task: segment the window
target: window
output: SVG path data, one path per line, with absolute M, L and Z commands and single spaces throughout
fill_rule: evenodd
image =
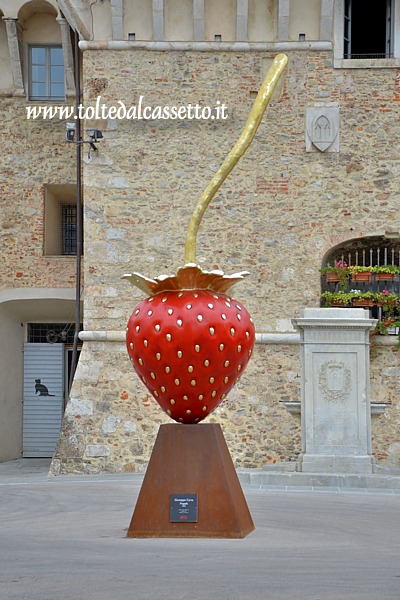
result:
M 44 225 L 44 254 L 47 256 L 72 256 L 77 254 L 77 220 L 76 197 L 76 186 L 69 184 L 67 185 L 55 184 L 45 186 Z
M 390 58 L 393 56 L 392 44 L 392 21 L 391 17 L 392 9 L 392 0 L 381 0 L 379 3 L 374 0 L 345 0 L 344 19 L 344 59 L 351 59 L 376 58 Z
M 400 0 L 337 0 L 334 4 L 334 67 L 339 68 L 375 68 L 398 67 L 400 63 Z
M 29 46 L 29 100 L 44 100 L 65 101 L 64 65 L 63 52 L 61 46 Z

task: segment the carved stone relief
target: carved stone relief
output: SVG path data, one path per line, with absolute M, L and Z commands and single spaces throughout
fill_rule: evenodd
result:
M 329 402 L 345 402 L 351 391 L 351 374 L 350 369 L 346 367 L 345 363 L 332 360 L 323 363 L 319 371 L 319 378 L 318 376 L 319 387 L 325 399 Z
M 339 152 L 339 108 L 333 108 L 321 107 L 321 108 L 306 109 L 306 151 L 310 152 L 318 150 L 322 152 Z

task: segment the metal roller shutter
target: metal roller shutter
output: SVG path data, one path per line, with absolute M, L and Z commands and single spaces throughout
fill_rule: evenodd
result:
M 63 413 L 64 397 L 64 345 L 60 343 L 55 344 L 41 343 L 26 343 L 24 347 L 24 398 L 23 421 L 23 457 L 52 457 L 60 431 Z

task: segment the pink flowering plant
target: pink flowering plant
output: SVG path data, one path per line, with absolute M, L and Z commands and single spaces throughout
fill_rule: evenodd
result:
M 339 281 L 339 286 L 340 290 L 344 291 L 348 288 L 349 278 L 349 268 L 346 262 L 343 259 L 335 261 L 334 267 L 327 267 L 320 269 L 320 272 L 325 273 L 334 273 Z
M 342 260 L 339 260 L 335 262 L 335 267 L 338 268 L 343 269 L 348 267 L 347 263 L 346 262 Z
M 392 318 L 397 312 L 398 307 L 400 299 L 398 295 L 391 292 L 387 289 L 385 289 L 378 294 L 379 298 L 379 302 L 380 302 L 382 306 L 382 310 L 385 318 Z

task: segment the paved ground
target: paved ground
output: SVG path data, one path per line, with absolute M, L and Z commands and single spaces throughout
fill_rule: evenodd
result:
M 126 539 L 125 535 L 140 486 L 140 478 L 133 475 L 83 476 L 46 479 L 47 461 L 27 460 L 0 465 L 0 600 L 185 600 L 372 600 L 400 600 L 400 495 L 388 492 L 342 491 L 286 491 L 244 489 L 257 530 L 243 540 Z

